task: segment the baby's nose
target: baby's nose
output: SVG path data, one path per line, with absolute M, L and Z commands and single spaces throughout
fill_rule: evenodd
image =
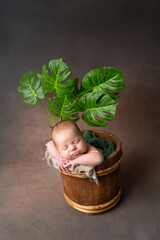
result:
M 75 150 L 76 148 L 76 146 L 75 145 L 71 145 L 71 151 Z

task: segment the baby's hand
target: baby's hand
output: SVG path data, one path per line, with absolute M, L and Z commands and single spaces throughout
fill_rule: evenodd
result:
M 63 166 L 63 164 L 58 164 L 58 168 L 60 172 L 62 171 L 66 171 L 65 170 Z
M 69 170 L 65 167 L 65 163 L 60 163 L 62 164 L 58 164 L 58 168 L 60 172 L 63 171 L 65 172 Z
M 58 164 L 58 169 L 59 169 L 59 171 L 64 171 L 65 172 L 68 171 L 68 169 L 66 165 L 68 164 L 69 161 L 66 160 L 64 158 L 63 161 L 62 160 L 60 164 Z M 64 160 L 65 160 L 65 161 Z
M 67 169 L 70 165 L 72 167 L 71 171 L 73 171 L 76 166 L 78 165 L 76 161 L 74 160 L 70 160 L 72 161 L 66 162 L 65 166 Z

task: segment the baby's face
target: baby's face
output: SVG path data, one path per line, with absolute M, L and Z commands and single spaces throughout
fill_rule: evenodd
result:
M 55 139 L 58 150 L 62 158 L 69 160 L 72 160 L 78 157 L 84 153 L 87 152 L 87 148 L 88 148 L 87 144 L 83 138 L 78 132 L 78 131 L 73 128 L 69 128 L 61 131 L 58 133 L 56 133 Z

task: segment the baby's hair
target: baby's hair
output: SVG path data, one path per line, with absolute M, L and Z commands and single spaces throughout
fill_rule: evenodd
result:
M 52 129 L 51 136 L 52 134 L 52 139 L 56 146 L 56 143 L 54 135 L 55 135 L 59 132 L 71 127 L 75 129 L 80 135 L 81 133 L 81 132 L 79 128 L 76 123 L 70 120 L 64 120 L 62 121 L 57 123 Z

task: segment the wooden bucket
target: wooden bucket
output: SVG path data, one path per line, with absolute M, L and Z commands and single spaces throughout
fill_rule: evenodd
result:
M 92 181 L 86 176 L 82 173 L 66 172 L 61 172 L 61 174 L 63 185 L 63 193 L 66 200 L 71 206 L 81 212 L 88 214 L 99 214 L 108 210 L 114 207 L 118 202 L 121 196 L 120 177 L 120 166 L 122 159 L 122 155 L 121 144 L 118 138 L 111 134 L 111 133 L 99 131 L 93 131 L 97 136 L 103 139 L 111 140 L 116 146 L 116 150 L 111 154 L 105 158 L 104 162 L 100 165 L 96 167 L 97 177 L 98 177 L 99 185 Z

